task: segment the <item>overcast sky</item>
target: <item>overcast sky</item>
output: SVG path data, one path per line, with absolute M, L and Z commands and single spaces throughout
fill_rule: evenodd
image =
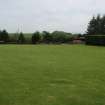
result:
M 8 32 L 16 32 L 18 29 L 18 27 L 20 31 L 27 32 L 33 32 L 37 30 L 42 31 L 44 30 L 49 31 L 59 30 L 69 32 L 78 33 L 82 33 L 86 31 L 87 25 L 92 16 L 98 14 L 98 13 L 103 14 L 105 13 L 105 0 L 0 0 L 0 29 L 4 29 L 4 28 L 8 30 Z

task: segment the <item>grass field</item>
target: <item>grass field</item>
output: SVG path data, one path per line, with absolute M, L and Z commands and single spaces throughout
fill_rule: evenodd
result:
M 0 48 L 0 105 L 105 105 L 105 47 L 86 46 L 84 45 L 38 45 L 34 46 L 30 45 L 1 45 Z

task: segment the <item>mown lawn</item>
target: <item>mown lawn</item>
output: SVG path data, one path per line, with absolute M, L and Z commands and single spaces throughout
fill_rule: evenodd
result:
M 37 46 L 31 45 L 0 45 L 0 105 L 105 105 L 105 47 L 88 46 L 82 45 L 35 45 Z

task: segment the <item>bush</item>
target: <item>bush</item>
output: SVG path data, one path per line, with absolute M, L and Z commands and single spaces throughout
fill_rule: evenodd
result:
M 85 36 L 86 44 L 91 45 L 105 45 L 105 35 L 87 35 Z

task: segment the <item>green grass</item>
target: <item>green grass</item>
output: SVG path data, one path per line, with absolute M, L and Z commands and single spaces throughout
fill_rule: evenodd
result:
M 38 45 L 34 46 L 30 45 L 0 45 L 0 105 L 105 105 L 105 48 L 103 47 L 88 46 L 82 45 Z

